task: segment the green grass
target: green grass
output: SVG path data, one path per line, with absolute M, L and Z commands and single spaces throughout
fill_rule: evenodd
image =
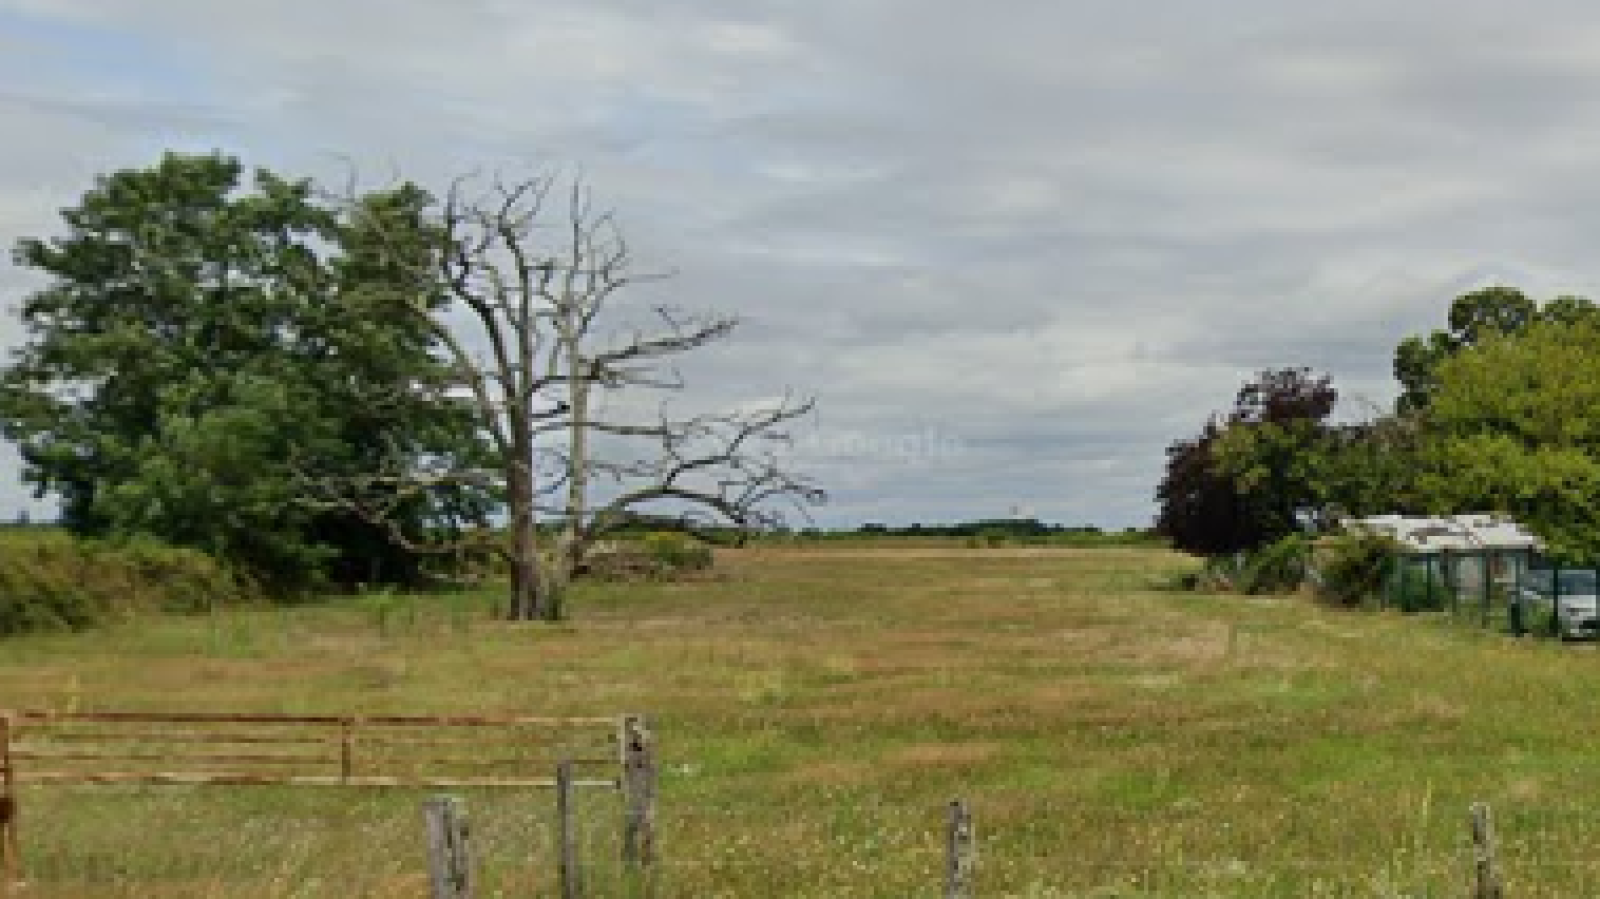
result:
M 1588 648 L 1510 638 L 1429 618 L 1323 609 L 1301 598 L 1206 596 L 1151 589 L 1188 560 L 1156 549 L 966 549 L 949 544 L 912 547 L 833 545 L 755 548 L 722 553 L 719 578 L 701 583 L 587 586 L 573 603 L 575 621 L 558 626 L 502 625 L 489 619 L 497 596 L 366 597 L 322 606 L 235 609 L 200 618 L 149 620 L 104 631 L 0 641 L 0 704 L 65 708 L 406 712 L 649 713 L 664 755 L 660 822 L 666 896 L 917 896 L 938 894 L 944 804 L 958 795 L 972 802 L 978 824 L 982 896 L 1462 896 L 1470 874 L 1465 813 L 1474 800 L 1494 805 L 1512 896 L 1600 895 L 1600 752 L 1595 752 L 1600 656 Z M 287 789 L 34 789 L 24 792 L 24 838 L 37 896 L 376 896 L 425 894 L 419 793 L 343 793 Z M 485 793 L 468 797 L 487 895 L 551 895 L 551 796 Z M 586 794 L 588 852 L 601 895 L 615 876 L 614 797 Z

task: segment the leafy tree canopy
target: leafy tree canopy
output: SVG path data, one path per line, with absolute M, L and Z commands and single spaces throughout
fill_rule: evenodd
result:
M 1425 462 L 1420 448 L 1425 435 L 1416 415 L 1387 414 L 1366 421 L 1330 425 L 1314 448 L 1319 502 L 1318 516 L 1320 525 L 1332 525 L 1345 516 L 1364 516 L 1395 513 L 1420 514 L 1429 510 L 1418 486 L 1418 476 Z
M 1437 386 L 1436 368 L 1445 360 L 1492 337 L 1520 334 L 1537 321 L 1551 321 L 1570 324 L 1600 316 L 1600 310 L 1587 299 L 1570 296 L 1559 297 L 1542 306 L 1514 287 L 1495 286 L 1464 294 L 1453 302 L 1448 314 L 1448 327 L 1425 336 L 1413 336 L 1402 341 L 1396 349 L 1393 371 L 1403 391 L 1397 402 L 1397 411 L 1405 412 L 1425 408 Z
M 395 263 L 393 222 L 409 224 L 407 252 L 426 255 L 434 245 L 420 218 L 429 196 L 409 185 L 363 199 L 386 218 L 383 253 L 375 248 L 376 233 L 319 200 L 312 185 L 259 170 L 248 177 L 241 163 L 224 155 L 167 155 L 156 166 L 104 175 L 63 217 L 64 235 L 18 242 L 14 261 L 48 279 L 20 308 L 29 338 L 0 378 L 0 414 L 6 435 L 20 444 L 28 477 L 40 492 L 59 495 L 67 527 L 88 534 L 146 533 L 211 551 L 246 566 L 268 583 L 292 588 L 320 580 L 398 580 L 416 576 L 419 562 L 357 518 L 308 505 L 296 477 L 301 467 L 367 472 L 396 455 L 416 460 L 472 453 L 471 432 L 461 415 L 417 388 L 443 378 L 427 331 L 402 317 L 380 314 L 382 299 L 397 291 L 435 291 L 411 273 L 428 266 Z M 450 510 L 482 509 L 483 497 L 420 495 L 401 499 L 411 528 L 447 524 Z
M 1532 323 L 1520 333 L 1492 336 L 1440 363 L 1435 374 L 1436 384 L 1426 412 L 1428 464 L 1419 479 L 1422 491 L 1438 513 L 1481 508 L 1507 512 L 1528 524 L 1561 555 L 1586 559 L 1600 558 L 1600 418 L 1593 414 L 1600 404 L 1600 322 L 1586 314 L 1576 321 L 1543 320 Z
M 1266 370 L 1240 388 L 1232 411 L 1225 419 L 1208 421 L 1198 436 L 1169 446 L 1167 472 L 1156 493 L 1160 509 L 1155 529 L 1180 549 L 1206 555 L 1224 554 L 1257 547 L 1299 530 L 1297 515 L 1316 501 L 1318 484 L 1316 444 L 1323 438 L 1338 395 L 1330 380 L 1302 367 Z

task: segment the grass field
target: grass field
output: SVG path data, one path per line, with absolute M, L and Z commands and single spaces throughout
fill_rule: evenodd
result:
M 1186 559 L 1158 550 L 831 546 L 731 550 L 712 583 L 587 587 L 566 626 L 507 626 L 488 619 L 490 596 L 367 598 L 323 606 L 228 611 L 215 618 L 154 620 L 101 632 L 0 642 L 0 705 L 87 709 L 603 713 L 638 711 L 653 716 L 663 759 L 660 822 L 666 896 L 931 896 L 939 891 L 943 806 L 955 796 L 973 803 L 980 839 L 980 896 L 1458 896 L 1468 884 L 1466 808 L 1478 799 L 1494 805 L 1512 896 L 1600 896 L 1600 656 L 1588 648 L 1521 640 L 1426 619 L 1322 609 L 1302 598 L 1201 596 L 1152 589 Z M 55 788 L 27 790 L 23 833 L 35 897 L 424 895 L 420 795 L 257 788 Z M 550 800 L 547 795 L 469 794 L 486 895 L 550 895 Z M 594 792 L 585 801 L 597 892 L 604 895 L 613 869 L 615 799 Z

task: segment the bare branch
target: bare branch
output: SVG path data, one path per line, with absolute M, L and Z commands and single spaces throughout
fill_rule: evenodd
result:
M 719 414 L 676 417 L 663 404 L 652 419 L 630 420 L 605 415 L 595 401 L 614 391 L 682 389 L 685 382 L 671 360 L 729 336 L 739 323 L 734 316 L 689 313 L 663 304 L 646 310 L 642 321 L 618 315 L 611 304 L 629 287 L 666 276 L 639 272 L 613 212 L 598 207 L 582 178 L 567 179 L 564 202 L 552 201 L 561 179 L 550 174 L 516 179 L 472 173 L 452 181 L 434 211 L 438 248 L 433 273 L 419 273 L 417 296 L 394 298 L 398 314 L 422 315 L 448 358 L 446 377 L 413 388 L 442 402 L 465 402 L 493 444 L 496 459 L 490 468 L 457 460 L 418 460 L 397 452 L 389 470 L 336 484 L 307 477 L 309 495 L 378 523 L 402 504 L 441 490 L 492 488 L 505 499 L 506 529 L 497 550 L 512 568 L 512 617 L 559 615 L 559 590 L 595 537 L 638 516 L 641 506 L 667 506 L 686 522 L 722 522 L 745 530 L 778 521 L 780 506 L 799 508 L 821 501 L 824 493 L 808 480 L 788 472 L 779 457 L 788 423 L 811 412 L 813 402 L 787 397 L 766 408 Z M 552 560 L 540 561 L 538 523 L 558 518 L 564 530 Z M 369 224 L 387 241 L 386 222 L 374 219 Z M 594 504 L 589 490 L 596 479 L 604 498 Z M 403 252 L 402 234 L 391 236 L 396 254 Z M 415 547 L 412 535 L 393 534 L 396 540 Z

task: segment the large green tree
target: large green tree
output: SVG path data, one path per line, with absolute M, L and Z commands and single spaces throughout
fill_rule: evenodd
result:
M 1315 469 L 1319 524 L 1332 525 L 1345 516 L 1365 516 L 1394 513 L 1419 514 L 1429 510 L 1417 479 L 1427 461 L 1421 449 L 1426 436 L 1419 416 L 1413 413 L 1376 414 L 1370 420 L 1330 425 L 1310 451 L 1313 458 L 1303 463 Z
M 64 235 L 19 241 L 14 262 L 43 276 L 46 284 L 20 306 L 29 337 L 0 379 L 0 415 L 38 491 L 59 496 L 65 525 L 85 534 L 145 533 L 215 552 L 281 587 L 302 587 L 319 581 L 402 580 L 416 576 L 419 558 L 361 517 L 308 504 L 297 473 L 304 469 L 356 473 L 472 453 L 470 430 L 461 414 L 420 387 L 441 377 L 431 332 L 412 320 L 385 312 L 393 290 L 429 291 L 414 280 L 426 260 L 395 258 L 397 244 L 420 258 L 436 250 L 420 216 L 427 195 L 407 187 L 363 198 L 364 206 L 385 213 L 382 253 L 365 221 L 319 200 L 311 183 L 246 169 L 226 155 L 166 155 L 156 166 L 104 175 L 63 217 Z M 452 526 L 460 513 L 482 510 L 482 500 L 458 485 L 448 494 L 412 491 L 392 503 L 401 527 L 417 531 Z M 395 240 L 400 225 L 412 230 L 410 241 Z
M 1453 301 L 1447 316 L 1447 328 L 1422 336 L 1408 337 L 1399 344 L 1395 353 L 1393 371 L 1402 388 L 1396 410 L 1402 414 L 1426 408 L 1437 385 L 1437 369 L 1444 361 L 1493 337 L 1521 334 L 1539 320 L 1569 324 L 1600 316 L 1600 310 L 1588 299 L 1564 295 L 1541 305 L 1518 289 L 1506 286 L 1494 286 L 1463 294 Z
M 1240 388 L 1230 415 L 1208 421 L 1198 436 L 1169 446 L 1167 472 L 1157 490 L 1157 531 L 1171 539 L 1177 548 L 1209 556 L 1254 548 L 1299 530 L 1298 515 L 1318 504 L 1318 450 L 1338 396 L 1329 378 L 1300 367 L 1266 370 Z
M 1530 525 L 1561 555 L 1591 560 L 1600 556 L 1600 414 L 1600 321 L 1586 314 L 1573 320 L 1538 320 L 1516 334 L 1494 335 L 1440 363 L 1425 419 L 1428 435 L 1425 450 L 1429 463 L 1419 473 L 1420 489 L 1437 512 L 1483 509 L 1507 512 Z

